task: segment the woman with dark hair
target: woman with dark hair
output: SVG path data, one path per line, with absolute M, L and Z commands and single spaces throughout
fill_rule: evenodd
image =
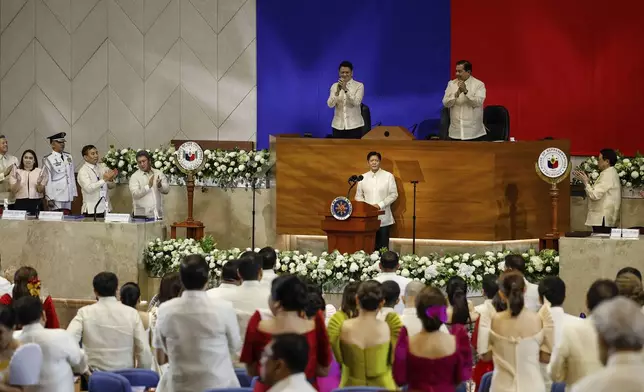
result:
M 358 307 L 356 299 L 358 288 L 361 282 L 349 282 L 345 287 L 343 293 L 341 307 L 341 311 L 345 313 L 348 318 L 353 318 L 358 316 Z
M 181 282 L 179 272 L 171 272 L 164 275 L 161 280 L 158 294 L 155 296 L 156 300 L 154 304 L 149 311 L 149 320 L 150 340 L 152 344 L 155 340 L 154 337 L 156 324 L 158 316 L 158 307 L 163 303 L 179 296 L 183 290 L 183 286 Z M 162 378 L 163 384 L 160 381 L 160 385 L 165 385 L 164 374 L 167 370 L 169 366 L 167 362 L 167 358 L 161 363 L 165 363 L 164 365 L 160 365 L 158 360 L 153 354 L 153 370 L 157 371 Z M 155 349 L 159 348 L 151 344 L 152 348 Z
M 307 285 L 298 277 L 294 275 L 283 275 L 274 279 L 271 283 L 271 291 L 268 303 L 272 316 L 268 316 L 259 311 L 255 312 L 249 321 L 239 362 L 245 363 L 247 372 L 252 377 L 260 375 L 260 361 L 263 351 L 275 334 L 293 333 L 305 336 L 309 345 L 309 357 L 305 372 L 307 379 L 317 389 L 316 377 L 323 377 L 327 375 L 331 357 L 328 338 L 323 316 L 321 312 L 316 312 L 312 320 L 303 317 L 309 304 Z M 269 388 L 260 381 L 255 384 L 254 391 L 264 392 Z
M 505 310 L 506 306 L 500 298 L 498 292 L 498 276 L 491 274 L 487 274 L 483 276 L 482 285 L 483 293 L 486 298 L 483 303 L 475 307 L 475 310 L 479 316 L 476 322 L 472 336 L 472 344 L 476 350 L 476 353 L 479 357 L 474 368 L 472 378 L 475 385 L 475 392 L 478 391 L 483 375 L 494 370 L 494 365 L 492 360 L 485 360 L 481 355 L 489 352 L 489 329 L 481 331 L 480 327 L 481 323 L 484 325 L 489 325 L 493 316 L 498 312 Z
M 487 361 L 493 358 L 495 367 L 492 382 L 491 390 L 501 392 L 545 392 L 546 388 L 540 369 L 540 358 L 544 337 L 543 323 L 540 317 L 537 313 L 525 308 L 524 294 L 526 287 L 523 276 L 519 273 L 509 272 L 502 275 L 499 287 L 499 294 L 501 298 L 507 305 L 507 310 L 496 313 L 492 318 L 490 325 L 480 325 L 480 329 L 489 329 L 489 347 L 491 353 L 486 353 L 484 357 Z
M 467 299 L 467 295 L 468 287 L 466 282 L 461 276 L 453 276 L 448 281 L 446 285 L 446 291 L 448 300 L 450 305 L 447 309 L 447 324 L 450 325 L 456 324 L 467 325 L 474 323 L 478 317 L 478 315 Z
M 0 304 L 9 305 L 14 301 L 24 296 L 30 296 L 39 297 L 43 303 L 43 308 L 46 318 L 45 328 L 51 328 L 53 329 L 60 328 L 59 322 L 51 296 L 41 292 L 42 286 L 41 281 L 39 280 L 37 271 L 33 268 L 28 266 L 23 266 L 18 269 L 14 276 L 14 287 L 11 295 L 7 294 L 0 297 Z
M 397 389 L 392 374 L 393 352 L 402 324 L 398 315 L 394 312 L 387 314 L 385 321 L 378 319 L 378 313 L 384 304 L 384 296 L 380 282 L 371 280 L 360 283 L 355 300 L 358 310 L 358 315 L 351 319 L 343 310 L 335 314 L 331 319 L 328 326 L 330 343 L 336 360 L 342 367 L 342 373 L 340 387 L 361 386 L 374 386 L 389 389 Z
M 18 341 L 13 338 L 13 334 L 16 322 L 15 313 L 11 306 L 4 305 L 0 305 L 0 372 L 4 372 L 8 368 L 10 360 L 18 346 L 20 345 Z M 2 391 L 1 386 L 0 391 Z
M 36 154 L 33 150 L 28 149 L 23 152 L 19 166 L 9 178 L 10 189 L 16 200 L 11 209 L 16 210 L 25 210 L 31 215 L 36 215 L 40 209 L 41 204 L 48 178 L 42 170 L 38 166 L 38 162 Z
M 136 309 L 140 316 L 145 330 L 149 332 L 150 322 L 150 317 L 148 312 L 138 310 L 137 306 L 139 305 L 140 301 L 141 293 L 138 284 L 131 282 L 126 282 L 121 288 L 119 294 L 120 301 L 125 305 Z
M 409 337 L 406 328 L 402 329 L 395 352 L 394 369 L 394 376 L 398 385 L 407 385 L 409 390 L 440 392 L 453 392 L 458 385 L 470 378 L 472 365 L 472 354 L 467 331 L 462 324 L 451 325 L 449 334 L 440 331 L 441 326 L 447 321 L 447 302 L 442 292 L 434 287 L 425 287 L 416 299 L 416 310 L 423 327 L 421 332 Z

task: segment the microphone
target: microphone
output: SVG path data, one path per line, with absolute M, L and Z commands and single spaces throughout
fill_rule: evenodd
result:
M 97 219 L 96 214 L 97 209 L 100 204 L 101 201 L 105 199 L 105 197 L 103 196 L 101 196 L 98 201 L 95 205 L 94 209 L 93 218 L 93 219 L 95 223 Z
M 348 182 L 350 184 L 357 181 L 358 177 L 357 175 L 353 175 L 349 177 Z
M 349 180 L 350 186 L 347 193 L 347 198 L 351 197 L 350 196 L 350 191 L 351 191 L 353 187 L 355 187 L 357 183 L 363 180 L 365 178 L 361 175 L 352 175 Z
M 364 178 L 364 176 L 363 175 L 359 175 L 358 174 L 357 179 L 358 182 L 363 180 Z

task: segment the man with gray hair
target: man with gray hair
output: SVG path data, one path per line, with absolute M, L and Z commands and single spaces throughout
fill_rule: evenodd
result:
M 15 199 L 10 190 L 9 178 L 12 174 L 19 164 L 18 159 L 14 156 L 8 154 L 8 142 L 5 135 L 0 134 L 0 212 L 2 212 L 4 208 L 7 208 L 15 202 Z
M 644 358 L 641 351 L 644 346 L 644 316 L 639 305 L 633 301 L 624 297 L 617 297 L 601 303 L 593 313 L 593 321 L 598 332 L 600 351 L 600 357 L 605 367 L 581 380 L 573 385 L 572 392 L 611 392 L 615 391 L 624 392 L 640 392 L 644 383 L 644 373 L 640 370 L 644 369 Z
M 419 281 L 410 281 L 406 286 L 402 297 L 402 301 L 405 307 L 404 308 L 401 317 L 403 324 L 407 330 L 408 336 L 412 336 L 422 331 L 422 323 L 417 315 L 416 302 L 417 297 L 426 286 Z M 450 333 L 444 323 L 439 329 L 440 331 Z

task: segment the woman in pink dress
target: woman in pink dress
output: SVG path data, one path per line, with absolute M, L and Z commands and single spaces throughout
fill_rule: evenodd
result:
M 393 368 L 394 378 L 399 386 L 407 385 L 408 390 L 432 392 L 454 392 L 458 385 L 462 382 L 469 379 L 471 375 L 472 353 L 466 329 L 462 324 L 453 324 L 448 334 L 438 330 L 447 320 L 447 302 L 441 291 L 434 287 L 427 287 L 421 291 L 416 300 L 417 315 L 421 320 L 423 328 L 419 334 L 408 336 L 406 329 L 402 329 L 396 348 Z

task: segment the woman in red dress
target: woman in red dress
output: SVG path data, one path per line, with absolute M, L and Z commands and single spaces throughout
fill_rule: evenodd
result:
M 6 294 L 0 297 L 0 304 L 11 305 L 12 301 L 20 298 L 24 296 L 30 296 L 41 297 L 41 283 L 38 277 L 37 271 L 31 267 L 25 266 L 18 269 L 14 276 L 14 285 L 12 295 Z M 46 318 L 45 328 L 55 329 L 60 327 L 59 321 L 55 309 L 51 296 L 47 295 L 43 302 L 43 308 Z
M 251 377 L 260 376 L 260 360 L 265 347 L 270 342 L 273 335 L 287 333 L 294 333 L 306 336 L 309 346 L 309 358 L 305 373 L 308 380 L 317 390 L 316 377 L 323 377 L 327 375 L 331 359 L 331 353 L 324 318 L 321 312 L 317 312 L 313 319 L 307 319 L 305 313 L 308 303 L 307 286 L 299 277 L 292 275 L 282 275 L 272 281 L 269 305 L 272 315 L 263 314 L 259 311 L 255 312 L 249 321 L 241 354 L 240 361 L 246 365 L 247 372 Z M 254 386 L 254 392 L 264 392 L 269 388 L 259 381 Z

